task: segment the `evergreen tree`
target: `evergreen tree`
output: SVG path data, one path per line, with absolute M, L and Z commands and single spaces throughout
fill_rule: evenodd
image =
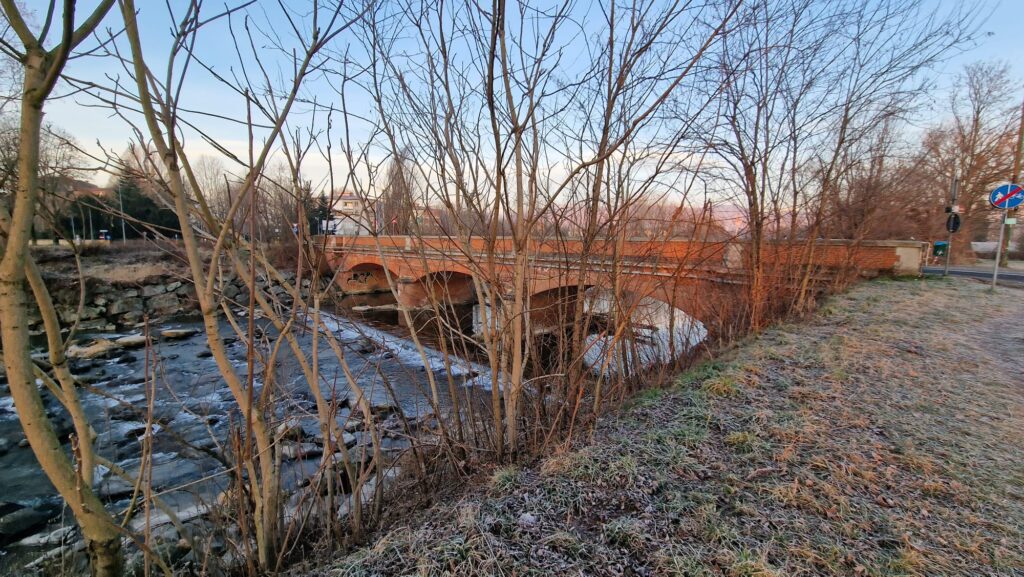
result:
M 154 229 L 161 235 L 172 237 L 181 232 L 177 215 L 173 210 L 159 206 L 153 199 L 142 191 L 136 180 L 126 175 L 121 175 L 112 197 L 107 201 L 113 210 L 113 215 L 111 219 L 111 227 L 112 235 L 119 239 L 121 235 L 120 218 L 116 216 L 118 211 L 122 211 L 125 215 L 125 238 L 140 238 L 149 233 L 149 229 Z

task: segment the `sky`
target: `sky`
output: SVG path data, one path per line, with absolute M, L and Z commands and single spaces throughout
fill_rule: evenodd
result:
M 1024 42 L 1020 42 L 1020 30 L 1024 20 L 1024 0 L 980 0 L 982 17 L 981 34 L 976 45 L 952 57 L 933 77 L 937 85 L 935 108 L 940 111 L 943 89 L 948 89 L 965 64 L 978 61 L 1004 60 L 1011 65 L 1012 75 L 1022 86 L 1019 92 L 1024 97 Z M 113 116 L 109 108 L 97 106 L 93 98 L 80 94 L 71 94 L 66 84 L 58 90 L 64 96 L 46 104 L 46 120 L 72 135 L 84 149 L 99 156 L 104 149 L 116 154 L 124 151 L 133 136 L 131 129 L 122 119 Z M 200 108 L 211 113 L 238 117 L 240 97 L 226 92 L 223 87 L 205 73 L 190 74 L 182 106 Z M 163 62 L 168 49 L 168 40 L 171 34 L 164 1 L 142 0 L 138 2 L 144 47 L 151 64 Z M 201 36 L 197 50 L 219 74 L 231 74 L 238 70 L 234 44 L 226 21 L 221 21 Z M 66 72 L 73 77 L 129 81 L 124 71 L 110 58 L 84 57 L 70 62 Z M 203 122 L 204 129 L 236 154 L 245 154 L 247 141 L 243 127 L 208 116 Z M 194 155 L 216 152 L 211 146 L 193 134 L 186 135 L 188 151 Z M 326 161 L 314 159 L 307 168 L 316 184 L 325 182 Z M 924 0 L 940 12 L 959 5 L 962 0 Z M 27 0 L 26 7 L 40 16 L 48 3 L 44 0 Z M 102 172 L 92 172 L 86 178 L 101 186 L 110 181 L 110 175 Z M 255 25 L 273 29 L 288 24 L 273 16 Z M 357 96 L 349 104 L 355 112 L 372 105 L 365 97 Z M 322 82 L 312 86 L 307 96 L 336 88 L 330 83 Z M 79 19 L 95 4 L 95 0 L 80 0 Z M 107 17 L 112 26 L 119 19 Z M 235 19 L 235 30 L 239 30 L 240 21 Z M 185 4 L 171 0 L 171 6 Z M 259 50 L 268 50 L 267 46 L 259 46 Z
M 1020 93 L 1024 95 L 1024 45 L 1019 40 L 1024 22 L 1024 0 L 989 0 L 979 2 L 983 19 L 980 28 L 982 34 L 977 45 L 950 59 L 940 74 L 944 85 L 948 86 L 956 75 L 965 65 L 979 61 L 1003 60 L 1011 65 L 1012 75 L 1021 85 Z M 959 5 L 964 0 L 934 0 L 938 8 Z

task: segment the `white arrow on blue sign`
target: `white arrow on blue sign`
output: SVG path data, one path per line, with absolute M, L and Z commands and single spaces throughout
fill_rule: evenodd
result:
M 990 202 L 995 208 L 1004 209 L 1014 208 L 1024 203 L 1024 186 L 1017 184 L 1006 184 L 997 188 L 990 193 Z

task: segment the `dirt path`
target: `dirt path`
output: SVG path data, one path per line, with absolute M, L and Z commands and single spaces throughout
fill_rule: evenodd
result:
M 607 418 L 591 442 L 525 470 L 497 471 L 489 485 L 452 504 L 438 506 L 335 564 L 331 575 L 727 575 L 731 576 L 864 575 L 1024 575 L 1024 290 L 1003 289 L 993 297 L 982 284 L 964 280 L 866 283 L 825 303 L 813 319 L 772 329 L 714 361 L 680 377 L 677 388 L 641 395 L 629 409 Z

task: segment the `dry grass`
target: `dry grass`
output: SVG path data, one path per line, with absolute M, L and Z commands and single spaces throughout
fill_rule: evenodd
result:
M 117 284 L 139 284 L 154 276 L 167 276 L 188 277 L 188 269 L 180 255 L 178 247 L 172 243 L 158 243 L 151 241 L 136 240 L 124 244 L 117 242 L 87 245 L 83 249 L 80 257 L 83 276 Z M 42 244 L 33 248 L 33 254 L 46 274 L 54 277 L 73 279 L 78 276 L 73 254 L 69 247 Z
M 121 265 L 115 264 L 102 264 L 90 266 L 85 272 L 86 276 L 102 279 L 112 283 L 139 283 L 150 277 L 170 274 L 175 271 L 171 270 L 166 263 L 157 264 L 143 263 Z
M 534 468 L 501 470 L 491 482 L 454 504 L 440 504 L 320 573 L 336 575 L 597 575 L 761 576 L 844 575 L 1024 575 L 1024 385 L 1018 352 L 1024 342 L 1024 320 L 1019 291 L 1002 288 L 995 299 L 978 282 L 934 281 L 872 282 L 826 302 L 811 321 L 770 329 L 722 358 L 683 375 L 673 391 L 643 393 L 625 412 L 606 418 L 589 444 L 552 456 Z

